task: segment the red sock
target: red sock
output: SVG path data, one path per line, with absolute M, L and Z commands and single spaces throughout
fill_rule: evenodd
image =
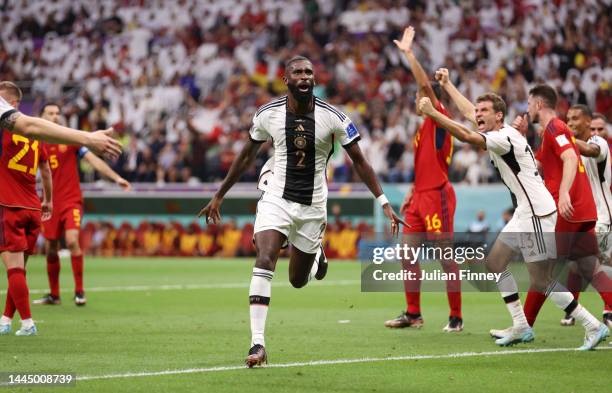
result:
M 29 298 L 29 291 L 26 280 L 24 268 L 13 268 L 8 270 L 8 291 L 21 317 L 21 320 L 30 319 L 31 317 Z
M 47 257 L 47 267 L 48 279 L 50 288 L 50 292 L 52 296 L 56 297 L 60 296 L 59 286 L 60 266 L 60 260 L 58 254 L 48 254 Z
M 16 309 L 15 304 L 12 299 L 9 292 L 7 291 L 5 307 L 3 314 L 5 316 L 12 319 L 14 316 Z
M 594 275 L 591 283 L 594 288 L 598 291 L 605 305 L 609 305 L 612 304 L 612 281 L 603 270 Z
M 567 289 L 573 294 L 576 301 L 578 301 L 581 289 L 582 289 L 582 276 L 579 274 L 570 270 L 568 274 L 567 285 Z
M 414 273 L 417 279 L 413 280 L 405 280 L 404 282 L 406 302 L 407 302 L 407 313 L 412 314 L 420 314 L 420 294 L 421 280 L 420 282 L 421 271 L 420 267 L 418 263 L 412 264 L 406 262 L 403 266 L 405 270 L 409 271 Z
M 458 278 L 451 280 L 447 280 L 446 283 L 447 296 L 450 309 L 450 317 L 455 317 L 462 318 L 461 305 L 461 282 Z M 442 265 L 446 273 L 454 273 L 455 278 L 459 276 L 459 269 L 457 264 L 453 262 L 449 262 Z
M 546 299 L 546 295 L 541 292 L 529 290 L 525 302 L 524 307 L 524 311 L 527 321 L 530 326 L 533 326 L 540 310 Z
M 71 258 L 73 274 L 75 282 L 75 292 L 83 292 L 83 269 L 84 271 L 83 255 L 76 256 L 72 255 Z

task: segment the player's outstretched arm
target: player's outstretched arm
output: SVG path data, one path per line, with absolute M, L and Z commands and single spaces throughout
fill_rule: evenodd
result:
M 448 69 L 444 68 L 439 68 L 435 74 L 435 78 L 449 95 L 457 107 L 465 118 L 475 125 L 477 125 L 475 117 L 475 106 L 464 96 L 461 93 L 454 85 L 450 79 Z
M 39 171 L 40 169 L 43 191 L 43 199 L 41 205 L 41 213 L 42 211 L 41 221 L 46 221 L 50 219 L 52 214 L 52 209 L 53 205 L 52 200 L 52 173 L 48 161 L 41 161 L 39 165 Z
M 486 149 L 486 141 L 483 136 L 476 132 L 472 131 L 462 124 L 452 120 L 434 108 L 430 99 L 423 96 L 417 104 L 420 111 L 431 118 L 455 137 L 461 141 Z
M 599 146 L 597 144 L 584 142 L 583 140 L 576 139 L 576 144 L 581 155 L 588 157 L 596 158 L 599 157 L 601 151 Z
M 561 153 L 560 157 L 563 162 L 563 169 L 561 182 L 559 190 L 558 211 L 563 217 L 569 220 L 572 216 L 574 211 L 569 194 L 569 192 L 575 178 L 579 159 L 573 149 L 568 149 Z
M 25 136 L 29 139 L 41 140 L 49 143 L 60 144 L 71 144 L 82 145 L 87 147 L 96 153 L 111 158 L 117 157 L 121 152 L 121 146 L 119 142 L 112 138 L 113 129 L 111 128 L 106 130 L 93 132 L 88 132 L 76 130 L 39 118 L 25 115 L 16 111 L 3 118 L 0 125 L 14 133 Z
M 419 88 L 424 89 L 427 96 L 437 105 L 438 99 L 435 94 L 432 87 L 427 74 L 424 70 L 412 51 L 412 45 L 415 33 L 413 26 L 409 26 L 404 31 L 401 41 L 393 40 L 396 45 L 405 55 L 411 71 L 414 76 Z
M 358 144 L 359 143 L 352 143 L 346 150 L 353 163 L 353 166 L 362 180 L 377 199 L 383 195 L 384 198 L 382 189 L 378 181 L 375 173 L 372 167 L 366 160 Z M 388 200 L 382 206 L 385 216 L 390 220 L 392 236 L 397 236 L 399 233 L 399 225 L 400 223 L 406 226 L 408 225 L 396 215 Z
M 200 210 L 197 216 L 200 217 L 204 216 L 207 223 L 218 223 L 221 219 L 219 210 L 224 197 L 234 184 L 238 181 L 240 177 L 252 164 L 260 148 L 262 143 L 254 141 L 249 138 L 236 160 L 232 164 L 228 172 L 219 189 L 208 204 Z
M 83 157 L 95 170 L 105 177 L 116 183 L 118 185 L 125 191 L 131 191 L 131 184 L 127 180 L 123 178 L 118 174 L 105 162 L 97 156 L 90 151 L 88 151 Z

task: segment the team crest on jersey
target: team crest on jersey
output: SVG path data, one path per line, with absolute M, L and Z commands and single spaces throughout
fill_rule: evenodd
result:
M 60 145 L 59 146 L 59 151 L 62 153 L 66 152 L 67 148 L 67 146 L 62 144 Z
M 353 123 L 351 123 L 347 126 L 346 131 L 349 138 L 352 138 L 358 134 L 358 132 L 356 128 Z
M 306 147 L 307 143 L 306 138 L 302 136 L 296 136 L 294 139 L 294 143 L 295 147 L 299 149 L 303 149 Z

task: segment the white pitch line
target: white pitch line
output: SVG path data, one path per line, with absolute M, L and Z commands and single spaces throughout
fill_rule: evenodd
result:
M 543 348 L 541 349 L 506 350 L 483 352 L 467 352 L 436 355 L 415 355 L 374 358 L 341 359 L 331 360 L 322 360 L 303 362 L 272 364 L 266 366 L 265 368 L 286 368 L 310 366 L 364 363 L 393 361 L 447 359 L 489 356 L 500 356 L 520 354 L 548 353 L 561 352 L 573 352 L 578 350 L 575 348 Z M 243 365 L 238 366 L 221 366 L 205 368 L 194 368 L 174 370 L 168 370 L 153 372 L 133 372 L 127 373 L 77 377 L 77 382 L 83 381 L 94 380 L 126 378 L 174 375 L 182 374 L 203 373 L 226 371 L 243 370 L 247 368 Z M 610 350 L 612 347 L 602 347 L 597 350 Z
M 86 292 L 130 292 L 145 291 L 168 290 L 186 290 L 209 289 L 222 289 L 249 288 L 249 282 L 244 282 L 238 283 L 226 283 L 204 284 L 177 284 L 155 285 L 142 285 L 86 288 Z M 361 280 L 339 280 L 331 281 L 332 280 L 312 283 L 317 286 L 338 286 L 359 284 Z M 47 289 L 30 289 L 30 294 L 45 294 L 50 291 Z M 273 287 L 290 287 L 289 283 L 281 282 L 273 283 Z M 72 289 L 65 289 L 61 292 L 72 292 Z M 6 294 L 6 290 L 0 290 L 0 294 Z

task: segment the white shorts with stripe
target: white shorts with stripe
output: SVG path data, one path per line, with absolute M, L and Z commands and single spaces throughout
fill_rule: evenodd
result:
M 326 226 L 327 216 L 327 212 L 326 205 L 318 206 L 310 206 L 286 200 L 271 194 L 268 192 L 264 192 L 257 205 L 257 210 L 254 228 L 254 233 L 272 229 L 284 234 L 287 238 L 288 242 L 304 253 L 315 254 L 321 245 Z
M 498 238 L 500 240 L 515 251 L 521 253 L 525 262 L 537 262 L 556 258 L 557 254 L 556 248 L 555 229 L 557 218 L 557 212 L 544 217 L 539 217 L 535 216 L 528 218 L 519 218 L 515 214 L 502 230 Z

